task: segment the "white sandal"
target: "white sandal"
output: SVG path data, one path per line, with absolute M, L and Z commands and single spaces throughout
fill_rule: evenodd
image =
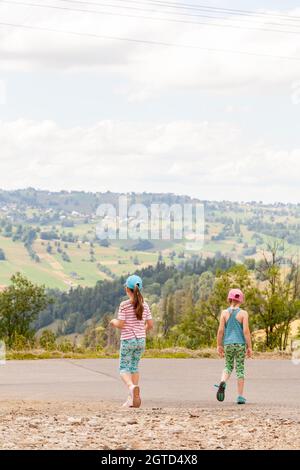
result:
M 141 405 L 140 391 L 140 387 L 138 385 L 134 385 L 130 387 L 130 391 L 132 399 L 132 406 L 135 408 L 139 408 Z
M 133 400 L 131 396 L 128 396 L 127 400 L 121 405 L 121 408 L 128 408 L 133 407 Z

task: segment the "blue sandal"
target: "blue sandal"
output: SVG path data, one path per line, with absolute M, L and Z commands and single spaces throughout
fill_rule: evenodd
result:
M 238 396 L 237 399 L 237 404 L 246 404 L 246 399 L 242 396 Z
M 217 400 L 221 402 L 223 402 L 225 398 L 225 396 L 226 382 L 222 381 L 221 381 L 219 385 L 215 385 L 218 389 L 216 396 Z

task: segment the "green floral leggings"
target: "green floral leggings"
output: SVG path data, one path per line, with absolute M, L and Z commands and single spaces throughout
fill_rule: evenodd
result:
M 145 338 L 133 338 L 135 339 L 122 340 L 120 347 L 120 359 L 119 368 L 120 374 L 128 373 L 133 374 L 138 373 L 139 362 L 145 349 Z
M 229 344 L 224 346 L 225 354 L 225 372 L 231 374 L 234 368 L 234 360 L 236 363 L 236 374 L 238 379 L 243 379 L 245 374 L 244 371 L 245 356 L 246 348 L 245 344 Z

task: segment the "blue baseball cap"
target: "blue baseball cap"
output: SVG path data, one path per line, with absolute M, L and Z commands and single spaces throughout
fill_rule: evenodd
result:
M 143 287 L 142 279 L 138 276 L 136 275 L 132 275 L 128 277 L 124 285 L 125 286 L 130 289 L 134 290 L 134 287 L 137 285 L 140 291 Z

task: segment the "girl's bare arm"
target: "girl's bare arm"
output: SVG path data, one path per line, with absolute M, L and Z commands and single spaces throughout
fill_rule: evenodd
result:
M 121 329 L 123 328 L 125 324 L 125 320 L 112 319 L 110 322 L 110 325 L 116 328 Z
M 249 317 L 247 312 L 245 310 L 243 313 L 243 330 L 246 342 L 247 348 L 247 355 L 249 358 L 252 354 L 252 346 L 251 335 L 249 325 Z
M 217 349 L 220 356 L 223 357 L 224 353 L 223 342 L 224 333 L 225 329 L 225 319 L 224 312 L 222 312 L 220 319 L 218 331 L 217 336 Z
M 145 324 L 145 328 L 146 332 L 152 330 L 154 325 L 154 324 L 153 320 L 146 320 Z

